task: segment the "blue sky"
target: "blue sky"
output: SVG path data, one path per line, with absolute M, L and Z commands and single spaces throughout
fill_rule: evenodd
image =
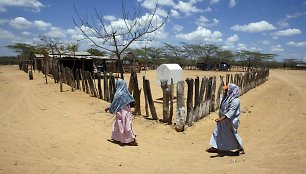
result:
M 180 45 L 181 42 L 196 44 L 215 44 L 220 46 L 225 49 L 234 50 L 243 50 L 258 51 L 264 53 L 274 53 L 279 55 L 276 60 L 280 60 L 290 58 L 306 61 L 306 0 L 159 0 L 157 14 L 159 18 L 163 18 L 168 11 L 170 15 L 165 25 L 157 32 L 154 43 L 136 43 L 131 47 L 152 46 L 159 46 L 164 42 L 176 45 Z M 13 0 L 0 0 L 0 56 L 5 55 L 17 55 L 4 46 L 18 42 L 32 44 L 36 42 L 40 35 L 47 34 L 64 42 L 71 43 L 75 43 L 83 37 L 78 29 L 73 22 L 72 18 L 76 16 L 73 6 L 75 6 L 79 13 L 84 17 L 86 13 L 92 15 L 94 7 L 101 12 L 105 21 L 116 22 L 122 18 L 121 9 L 121 0 Z M 154 6 L 156 0 L 126 0 L 127 4 L 127 9 L 134 7 L 140 4 L 144 13 L 151 10 Z M 90 47 L 90 43 L 83 40 L 79 42 L 81 50 Z

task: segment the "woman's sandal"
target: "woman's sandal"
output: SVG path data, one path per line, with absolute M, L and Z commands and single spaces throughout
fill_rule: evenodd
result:
M 219 151 L 219 150 L 213 147 L 209 147 L 211 148 L 208 148 L 207 147 L 206 152 L 211 153 L 218 153 Z
M 127 145 L 132 146 L 138 146 L 138 144 L 136 140 L 136 139 L 132 142 L 127 144 Z

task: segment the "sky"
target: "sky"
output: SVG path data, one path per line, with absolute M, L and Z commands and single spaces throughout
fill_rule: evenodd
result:
M 141 18 L 153 9 L 157 3 L 156 17 L 162 21 L 169 13 L 168 18 L 164 26 L 154 33 L 154 42 L 137 42 L 130 46 L 136 48 L 152 46 L 161 46 L 165 43 L 179 46 L 183 43 L 198 44 L 215 44 L 226 50 L 246 50 L 267 53 L 272 53 L 278 55 L 275 60 L 280 61 L 287 59 L 292 58 L 306 62 L 306 0 L 158 0 L 125 0 L 125 9 L 133 15 L 133 9 L 141 9 L 142 14 Z M 91 47 L 91 42 L 82 39 L 83 35 L 73 21 L 73 18 L 77 20 L 77 15 L 76 11 L 83 17 L 87 16 L 91 17 L 96 9 L 107 24 L 122 24 L 122 0 L 6 0 L 0 0 L 0 56 L 11 55 L 16 55 L 16 53 L 6 48 L 7 45 L 11 45 L 17 43 L 35 44 L 39 40 L 39 36 L 46 35 L 56 38 L 63 42 L 70 43 L 77 43 L 80 47 L 81 51 Z

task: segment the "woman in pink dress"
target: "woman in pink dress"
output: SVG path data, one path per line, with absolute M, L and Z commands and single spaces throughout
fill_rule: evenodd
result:
M 105 112 L 110 111 L 110 113 L 116 114 L 116 117 L 114 122 L 113 123 L 112 136 L 112 140 L 119 143 L 119 144 L 126 145 L 130 145 L 137 146 L 136 136 L 135 135 L 132 128 L 131 105 L 132 107 L 135 102 L 133 96 L 131 96 L 127 89 L 126 83 L 125 80 L 119 79 L 116 82 L 116 91 L 112 102 L 110 106 L 106 108 L 105 107 Z

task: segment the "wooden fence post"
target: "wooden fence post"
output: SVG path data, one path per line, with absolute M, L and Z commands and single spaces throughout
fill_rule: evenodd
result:
M 85 86 L 85 80 L 84 73 L 83 69 L 81 69 L 80 74 L 82 86 L 83 93 L 84 92 L 86 91 Z
M 194 102 L 193 117 L 193 121 L 197 121 L 197 119 L 199 116 L 200 99 L 200 96 L 199 91 L 200 93 L 199 89 L 200 91 L 199 86 L 199 77 L 196 77 L 195 79 L 195 83 L 194 90 L 195 88 Z
M 170 111 L 168 120 L 168 124 L 172 124 L 173 112 L 173 94 L 174 90 L 173 87 L 174 89 L 173 80 L 171 77 L 171 82 L 169 88 L 169 92 L 168 96 L 169 94 L 170 106 Z
M 168 122 L 169 114 L 169 98 L 168 93 L 169 95 L 168 89 L 169 91 L 168 87 L 167 80 L 162 79 L 161 82 L 161 86 L 163 93 L 163 119 L 161 121 L 165 123 Z
M 97 74 L 98 82 L 98 88 L 99 98 L 102 99 L 103 98 L 101 84 L 101 74 L 99 73 Z
M 111 103 L 113 100 L 114 94 L 115 92 L 113 88 L 112 81 L 113 74 L 110 72 L 109 75 L 108 85 L 109 89 L 108 87 L 109 91 L 109 99 Z
M 104 99 L 105 101 L 109 101 L 109 96 L 108 81 L 108 77 L 105 71 L 103 75 L 104 85 L 103 83 L 104 91 Z
M 156 111 L 153 100 L 150 86 L 150 83 L 148 79 L 146 79 L 145 82 L 145 86 L 147 94 L 147 97 L 151 113 L 152 117 L 153 120 L 157 120 L 158 119 L 157 116 Z
M 209 77 L 208 81 L 207 79 L 207 84 L 205 85 L 207 85 L 206 89 L 205 102 L 205 116 L 206 116 L 210 113 L 211 101 L 211 97 L 212 91 L 211 93 L 212 89 L 211 91 L 212 85 L 212 77 Z
M 177 83 L 177 100 L 176 117 L 176 125 L 175 129 L 177 132 L 181 132 L 184 131 L 185 121 L 185 114 L 184 97 L 184 81 L 180 81 L 178 82 Z
M 145 100 L 145 107 L 146 117 L 148 117 L 149 116 L 148 105 L 147 92 L 145 82 L 146 78 L 145 80 L 145 76 L 143 76 L 143 89 Z
M 211 100 L 210 111 L 213 112 L 215 111 L 215 97 L 216 83 L 216 76 L 214 76 L 212 77 L 211 92 Z
M 59 75 L 60 88 L 60 92 L 63 92 L 63 87 L 62 82 L 63 84 L 63 78 L 62 73 L 60 70 Z
M 198 120 L 204 117 L 205 111 L 204 112 L 205 106 L 204 97 L 206 85 L 206 77 L 203 77 L 201 82 L 200 93 L 200 106 L 198 118 L 197 120 Z
M 193 87 L 194 79 L 190 78 L 188 78 L 184 81 L 186 81 L 188 87 L 187 96 L 187 104 L 186 102 L 187 108 L 187 115 L 186 122 L 188 126 L 192 126 L 193 116 Z
M 223 80 L 223 76 L 220 76 L 220 81 L 218 90 L 217 94 L 216 103 L 216 110 L 218 110 L 220 106 L 221 100 L 222 102 L 223 94 L 223 88 L 224 84 Z
M 132 81 L 133 96 L 134 97 L 136 102 L 135 111 L 136 114 L 141 115 L 140 99 L 141 91 L 142 90 L 139 90 L 138 82 L 137 73 L 133 70 L 132 69 L 131 77 Z
M 76 85 L 76 89 L 78 89 L 79 91 L 80 87 L 80 76 L 79 69 L 76 69 L 75 74 Z
M 73 69 L 69 69 L 69 73 L 71 81 L 71 86 L 73 92 L 75 88 L 74 74 L 73 76 Z

